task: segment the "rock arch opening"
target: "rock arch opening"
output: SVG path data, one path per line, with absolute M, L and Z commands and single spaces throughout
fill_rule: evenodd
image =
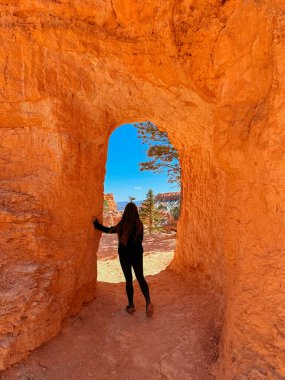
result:
M 104 187 L 103 210 L 103 224 L 109 226 L 117 224 L 121 217 L 125 206 L 131 200 L 138 206 L 141 217 L 144 223 L 144 272 L 146 276 L 156 274 L 165 269 L 173 259 L 176 242 L 177 225 L 180 209 L 181 179 L 179 162 L 176 158 L 177 154 L 167 136 L 162 134 L 157 127 L 149 122 L 140 124 L 136 123 L 120 126 L 113 131 L 110 137 L 108 145 L 108 154 Z M 118 282 L 124 281 L 124 277 L 119 265 L 117 249 L 117 236 L 102 234 L 97 254 L 97 281 Z M 153 193 L 147 210 L 143 213 L 145 200 L 150 189 Z M 145 134 L 150 128 L 153 135 L 153 140 L 149 132 L 144 144 L 139 135 L 139 128 Z M 145 166 L 145 162 L 153 164 L 146 167 L 154 170 L 140 170 L 140 166 Z M 146 154 L 150 147 L 151 157 Z M 148 225 L 150 218 L 152 225 Z

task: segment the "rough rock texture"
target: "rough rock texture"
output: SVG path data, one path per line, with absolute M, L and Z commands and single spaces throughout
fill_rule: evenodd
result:
M 285 312 L 284 307 L 285 247 L 284 216 L 285 208 L 284 111 L 284 1 L 156 0 L 135 1 L 125 0 L 65 0 L 57 1 L 35 0 L 1 0 L 0 43 L 1 209 L 1 232 L 0 367 L 4 368 L 24 357 L 31 350 L 57 333 L 63 319 L 77 312 L 83 303 L 94 297 L 96 281 L 96 253 L 99 235 L 92 230 L 91 218 L 103 211 L 103 186 L 108 139 L 112 131 L 124 122 L 151 120 L 162 130 L 167 131 L 174 146 L 178 149 L 183 173 L 183 205 L 173 269 L 184 274 L 198 269 L 206 274 L 215 289 L 225 295 L 224 323 L 219 358 L 216 368 L 219 379 L 282 379 L 285 375 Z

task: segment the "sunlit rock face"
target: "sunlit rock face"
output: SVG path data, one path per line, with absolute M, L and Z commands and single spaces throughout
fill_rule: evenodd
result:
M 108 194 L 104 194 L 104 205 L 106 209 L 106 212 L 117 212 L 117 206 L 114 198 L 114 194 L 112 193 L 106 193 Z
M 225 295 L 225 308 L 219 358 L 216 369 L 219 379 L 280 379 L 285 376 L 284 335 L 285 314 L 284 307 L 284 254 L 285 170 L 284 149 L 285 143 L 284 120 L 284 5 L 282 1 L 191 1 L 147 0 L 143 2 L 122 0 L 55 1 L 33 0 L 1 1 L 1 56 L 1 113 L 1 276 L 0 367 L 4 368 L 26 356 L 28 352 L 57 334 L 65 318 L 79 311 L 82 304 L 94 298 L 96 282 L 96 251 L 100 234 L 93 231 L 91 219 L 103 211 L 103 186 L 108 139 L 112 131 L 123 122 L 151 120 L 163 131 L 167 131 L 174 146 L 178 149 L 183 173 L 183 208 L 179 224 L 177 248 L 172 267 L 179 272 L 201 271 L 211 282 L 211 286 Z

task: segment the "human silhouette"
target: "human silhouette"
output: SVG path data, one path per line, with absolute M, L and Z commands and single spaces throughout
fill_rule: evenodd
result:
M 132 201 L 126 205 L 121 219 L 117 225 L 109 227 L 104 226 L 98 222 L 97 217 L 93 222 L 94 227 L 99 230 L 106 233 L 117 233 L 119 242 L 118 249 L 120 263 L 126 282 L 126 291 L 128 299 L 128 305 L 125 307 L 127 312 L 132 313 L 136 311 L 133 298 L 134 294 L 133 284 L 132 267 L 134 271 L 141 290 L 144 296 L 146 303 L 146 315 L 150 317 L 154 311 L 154 307 L 150 299 L 149 288 L 143 273 L 143 248 L 142 244 L 143 238 L 143 224 L 140 219 L 137 206 Z

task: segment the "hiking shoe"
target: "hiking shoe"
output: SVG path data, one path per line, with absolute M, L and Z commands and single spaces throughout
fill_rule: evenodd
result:
M 154 306 L 151 302 L 147 305 L 146 306 L 146 315 L 147 317 L 151 317 L 153 315 L 154 311 Z
M 131 314 L 135 312 L 136 310 L 135 306 L 133 305 L 130 305 L 126 306 L 126 311 Z

